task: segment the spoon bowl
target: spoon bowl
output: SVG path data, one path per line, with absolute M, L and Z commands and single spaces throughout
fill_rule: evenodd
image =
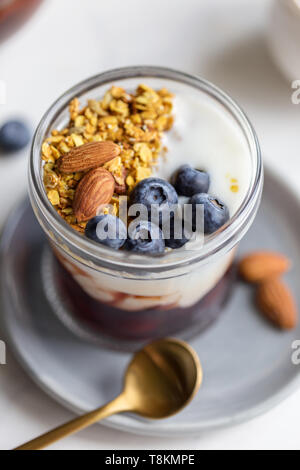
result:
M 177 413 L 189 403 L 198 391 L 202 381 L 202 368 L 196 352 L 186 343 L 176 339 L 169 338 L 156 341 L 146 346 L 140 351 L 135 354 L 126 371 L 123 392 L 116 398 L 105 406 L 79 417 L 17 448 L 16 450 L 40 450 L 62 438 L 81 430 L 111 415 L 122 412 L 132 412 L 149 419 L 160 419 L 169 417 Z
M 171 338 L 159 340 L 146 346 L 140 351 L 136 353 L 128 367 L 125 377 L 125 381 L 124 394 L 129 403 L 132 403 L 132 411 L 148 419 L 160 419 L 169 417 L 177 413 L 189 403 L 197 392 L 202 382 L 202 368 L 198 357 L 194 350 L 185 342 Z

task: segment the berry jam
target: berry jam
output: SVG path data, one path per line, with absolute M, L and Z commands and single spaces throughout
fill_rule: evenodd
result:
M 98 335 L 124 341 L 149 341 L 161 337 L 179 334 L 187 339 L 196 335 L 207 327 L 218 318 L 231 291 L 235 274 L 232 265 L 217 285 L 196 304 L 187 308 L 169 308 L 159 307 L 136 311 L 126 311 L 95 300 L 85 293 L 59 261 L 55 259 L 54 266 L 54 276 L 58 296 L 67 306 L 68 313 L 75 322 L 91 332 L 93 336 Z M 126 299 L 126 294 L 119 292 L 120 300 Z

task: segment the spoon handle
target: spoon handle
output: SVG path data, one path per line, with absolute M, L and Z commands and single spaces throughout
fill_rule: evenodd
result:
M 120 394 L 117 398 L 100 408 L 74 419 L 30 441 L 13 450 L 41 450 L 59 440 L 65 437 L 81 430 L 107 417 L 120 412 L 129 411 L 129 406 L 124 394 Z

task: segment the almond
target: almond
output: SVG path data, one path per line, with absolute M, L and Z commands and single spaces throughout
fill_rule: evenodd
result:
M 290 261 L 284 256 L 275 252 L 261 251 L 250 254 L 242 259 L 239 264 L 239 272 L 242 278 L 248 282 L 257 283 L 280 275 L 288 270 L 290 266 Z
M 277 326 L 283 329 L 291 329 L 295 327 L 297 323 L 297 310 L 293 296 L 289 288 L 280 279 L 274 278 L 269 280 L 268 280 L 259 285 L 257 292 L 257 304 L 262 313 Z
M 57 168 L 63 173 L 69 174 L 69 173 L 85 171 L 96 168 L 113 159 L 120 154 L 120 147 L 111 141 L 104 141 L 100 142 L 92 142 L 73 148 L 65 155 L 57 160 Z
M 113 177 L 110 172 L 101 167 L 89 171 L 81 180 L 77 186 L 73 203 L 73 210 L 78 222 L 86 221 L 97 215 L 99 209 L 102 204 L 107 204 L 110 202 L 114 192 L 115 182 Z

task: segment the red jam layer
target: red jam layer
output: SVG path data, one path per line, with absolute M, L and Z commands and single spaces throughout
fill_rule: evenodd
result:
M 157 307 L 138 311 L 130 311 L 122 310 L 111 305 L 102 303 L 95 300 L 84 292 L 66 269 L 56 259 L 54 276 L 59 297 L 66 300 L 69 316 L 83 327 L 91 331 L 93 335 L 98 334 L 102 336 L 128 341 L 146 341 L 171 335 L 186 333 L 185 338 L 194 336 L 214 322 L 219 316 L 231 290 L 234 277 L 234 267 L 230 268 L 216 286 L 197 303 L 190 307 L 184 308 L 159 306 L 159 300 Z M 126 298 L 126 294 L 119 292 L 120 298 Z

